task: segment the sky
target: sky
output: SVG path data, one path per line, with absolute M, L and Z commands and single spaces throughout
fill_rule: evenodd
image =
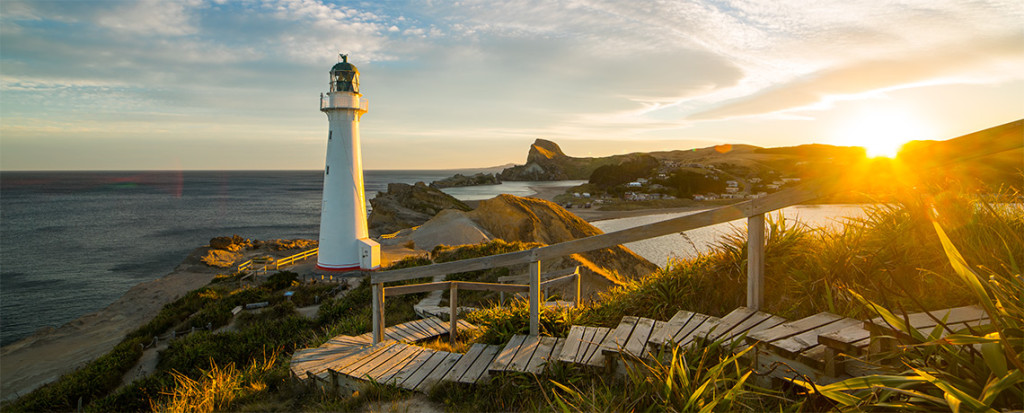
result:
M 361 71 L 361 90 L 370 106 L 360 125 L 365 169 L 443 169 L 483 167 L 524 162 L 529 146 L 537 137 L 555 141 L 572 157 L 705 147 L 728 142 L 770 147 L 815 143 L 853 145 L 874 140 L 945 139 L 1024 118 L 1024 1 L 873 1 L 789 0 L 683 1 L 328 1 L 306 0 L 219 1 L 4 1 L 0 2 L 0 170 L 258 170 L 323 168 L 328 124 L 319 107 L 319 94 L 328 90 L 328 71 L 344 52 Z

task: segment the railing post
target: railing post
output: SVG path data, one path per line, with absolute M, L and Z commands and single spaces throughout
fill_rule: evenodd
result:
M 372 283 L 372 332 L 373 344 L 377 344 L 383 341 L 384 321 L 384 288 L 383 283 Z
M 539 283 L 540 285 L 540 261 L 537 260 L 530 263 L 529 271 L 528 273 L 530 290 L 529 291 L 530 321 L 530 336 L 539 336 L 539 320 L 540 298 Z
M 577 272 L 575 278 L 575 285 L 574 306 L 578 308 L 581 303 L 581 274 L 577 268 Z
M 458 304 L 457 300 L 458 294 L 458 282 L 452 281 L 450 284 L 450 295 L 449 299 L 450 319 L 450 330 L 449 332 L 450 344 L 454 346 L 457 339 L 457 330 Z
M 747 276 L 747 298 L 746 303 L 747 307 L 755 310 L 759 310 L 763 307 L 764 301 L 764 256 L 765 242 L 764 238 L 765 226 L 765 219 L 764 214 L 760 214 L 748 217 L 748 232 L 747 236 L 748 242 Z

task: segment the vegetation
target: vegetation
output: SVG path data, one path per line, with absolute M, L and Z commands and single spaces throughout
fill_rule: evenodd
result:
M 853 318 L 883 317 L 924 344 L 899 348 L 889 357 L 905 371 L 885 376 L 871 376 L 820 387 L 797 381 L 791 389 L 758 388 L 744 348 L 729 348 L 720 342 L 666 354 L 662 362 L 630 363 L 625 376 L 610 376 L 557 363 L 541 376 L 505 375 L 473 388 L 448 383 L 433 389 L 430 399 L 456 410 L 664 411 L 863 410 L 1011 410 L 1024 408 L 1024 333 L 1024 281 L 1020 277 L 1024 256 L 1024 205 L 978 203 L 969 197 L 940 192 L 933 196 L 907 196 L 894 203 L 867 206 L 864 218 L 848 219 L 833 228 L 807 228 L 776 214 L 768 220 L 766 231 L 767 312 L 794 319 L 826 310 Z M 230 279 L 199 289 L 166 306 L 150 323 L 129 334 L 111 353 L 5 407 L 5 411 L 75 411 L 80 397 L 88 411 L 185 410 L 354 410 L 364 403 L 392 400 L 409 394 L 385 385 L 371 384 L 355 395 L 326 395 L 292 386 L 287 379 L 289 356 L 298 348 L 317 346 L 337 334 L 357 335 L 370 330 L 370 293 L 367 282 L 337 298 L 333 287 L 296 285 L 294 274 L 279 273 L 260 286 L 239 289 Z M 669 267 L 605 293 L 600 299 L 575 309 L 543 309 L 541 333 L 564 337 L 573 324 L 615 326 L 624 314 L 666 320 L 681 308 L 721 316 L 745 302 L 746 236 L 739 230 L 697 258 L 672 262 Z M 444 340 L 429 344 L 432 348 L 460 351 L 475 342 L 498 344 L 528 331 L 528 309 L 524 301 L 513 300 L 503 306 L 488 307 L 466 316 L 482 329 L 466 335 L 453 347 Z M 991 328 L 964 331 L 939 339 L 939 331 L 915 331 L 903 325 L 902 313 L 969 304 L 982 304 L 993 321 Z M 229 326 L 220 332 L 200 331 L 169 343 L 154 374 L 119 389 L 121 379 L 142 355 L 141 344 L 169 331 Z M 394 264 L 398 268 L 522 250 L 536 245 L 496 242 L 474 246 L 437 248 L 432 259 L 410 258 Z M 386 302 L 389 325 L 414 318 L 412 307 L 419 295 L 391 297 Z M 271 304 L 261 312 L 231 317 L 230 308 L 259 300 Z M 454 275 L 454 279 L 490 280 L 504 274 L 491 270 Z M 314 320 L 297 315 L 295 307 L 322 303 Z M 295 291 L 290 302 L 282 293 Z

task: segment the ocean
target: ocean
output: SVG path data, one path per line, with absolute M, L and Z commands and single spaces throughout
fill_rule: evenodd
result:
M 212 237 L 236 234 L 255 239 L 318 237 L 322 182 L 322 171 L 233 171 L 199 172 L 0 172 L 0 344 L 7 345 L 45 326 L 60 326 L 80 316 L 106 307 L 134 285 L 169 274 L 194 248 L 207 244 Z M 368 199 L 385 190 L 390 182 L 413 183 L 421 181 L 429 182 L 467 171 L 365 171 L 365 181 Z
M 322 181 L 322 171 L 189 171 L 181 172 L 0 172 L 0 344 L 7 345 L 45 326 L 58 327 L 81 316 L 108 306 L 134 285 L 168 275 L 192 249 L 207 244 L 211 237 L 235 235 L 257 239 L 318 237 Z M 730 223 L 710 228 L 627 245 L 660 266 L 671 256 L 688 257 L 710 244 L 721 232 L 730 230 Z M 457 173 L 470 174 L 494 169 L 480 170 L 365 171 L 365 181 L 368 200 L 392 182 L 409 183 L 434 181 Z M 507 182 L 500 185 L 449 188 L 444 191 L 462 200 L 487 199 L 501 193 L 531 196 L 530 186 L 563 185 L 567 182 Z M 815 216 L 809 223 L 826 223 L 838 215 L 857 215 L 860 207 L 800 206 L 787 209 L 787 216 Z M 610 231 L 643 224 L 670 217 L 658 215 L 596 222 L 600 229 Z

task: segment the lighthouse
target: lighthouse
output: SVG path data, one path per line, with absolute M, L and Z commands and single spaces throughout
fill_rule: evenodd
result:
M 380 255 L 380 245 L 368 237 L 366 208 L 359 127 L 361 116 L 367 112 L 367 102 L 359 92 L 359 70 L 352 64 L 347 62 L 347 55 L 342 54 L 340 62 L 334 65 L 330 71 L 330 82 L 329 91 L 325 96 L 321 94 L 320 108 L 327 116 L 329 123 L 323 191 L 317 269 L 327 271 L 373 270 L 379 267 Z

